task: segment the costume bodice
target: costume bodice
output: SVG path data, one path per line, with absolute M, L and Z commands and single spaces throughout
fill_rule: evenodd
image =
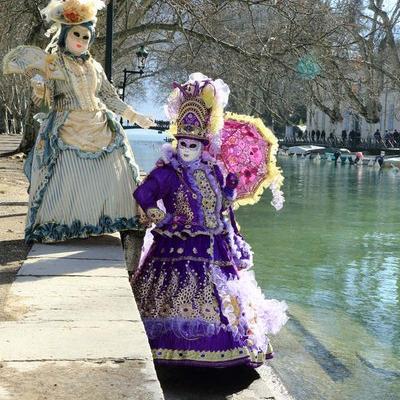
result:
M 179 164 L 176 159 L 170 164 L 156 168 L 150 174 L 145 181 L 136 191 L 134 195 L 137 201 L 150 217 L 158 221 L 161 227 L 172 232 L 187 231 L 192 233 L 197 232 L 203 232 L 220 233 L 223 228 L 223 221 L 222 212 L 227 205 L 227 199 L 223 187 L 223 177 L 217 165 L 211 162 L 200 162 L 190 166 Z M 165 208 L 165 213 L 157 208 L 157 200 L 162 200 Z
M 82 62 L 77 61 L 65 56 L 63 56 L 60 60 L 66 75 L 67 82 L 57 81 L 55 86 L 54 97 L 54 104 L 56 109 L 62 111 L 66 109 L 76 109 L 88 111 L 95 111 L 106 108 L 98 96 L 98 92 L 101 85 L 101 77 L 96 69 L 92 59 Z
M 115 89 L 108 80 L 101 65 L 97 61 L 90 57 L 85 61 L 59 53 L 55 62 L 56 68 L 59 68 L 64 74 L 65 80 L 53 80 L 49 82 L 49 88 L 51 92 L 52 108 L 56 111 L 87 111 L 94 112 L 109 109 L 118 114 L 122 115 L 127 108 L 127 106 L 119 97 Z

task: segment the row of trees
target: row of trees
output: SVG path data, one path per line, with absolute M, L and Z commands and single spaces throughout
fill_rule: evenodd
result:
M 132 77 L 131 96 L 144 96 L 144 82 L 150 82 L 160 94 L 160 102 L 164 101 L 173 80 L 185 80 L 189 72 L 200 71 L 215 78 L 221 77 L 230 85 L 232 92 L 229 108 L 234 111 L 259 115 L 269 124 L 284 124 L 305 117 L 305 106 L 312 102 L 328 114 L 334 123 L 342 120 L 340 104 L 347 103 L 369 122 L 378 122 L 380 110 L 379 95 L 385 86 L 400 89 L 400 59 L 396 37 L 400 13 L 399 1 L 390 7 L 381 0 L 232 0 L 228 1 L 206 0 L 116 0 L 115 4 L 114 65 L 114 82 L 117 86 L 122 80 L 122 70 L 131 63 L 136 50 L 144 44 L 152 51 L 146 74 L 141 77 Z M 19 44 L 31 44 L 45 47 L 47 39 L 44 35 L 46 28 L 39 11 L 47 4 L 47 0 L 0 0 L 0 56 Z M 9 126 L 26 133 L 26 137 L 32 137 L 30 118 L 29 85 L 21 78 L 0 76 L 0 121 L 12 117 L 13 124 L 5 124 L 4 130 Z M 98 38 L 92 50 L 96 58 L 102 60 L 105 48 L 105 13 L 101 12 L 98 24 Z

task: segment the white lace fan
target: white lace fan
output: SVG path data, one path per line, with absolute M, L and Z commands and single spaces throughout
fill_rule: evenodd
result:
M 20 46 L 10 51 L 4 58 L 3 63 L 3 74 L 27 74 L 30 70 L 34 70 L 38 74 L 42 75 L 45 79 L 61 80 L 65 80 L 63 72 L 59 70 L 51 59 L 51 56 L 43 50 L 34 46 Z

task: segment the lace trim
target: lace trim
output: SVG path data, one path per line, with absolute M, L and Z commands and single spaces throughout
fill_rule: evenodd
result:
M 201 235 L 210 237 L 215 235 L 214 234 L 207 231 L 201 230 L 197 230 L 193 231 L 186 229 L 182 229 L 178 231 L 171 231 L 164 229 L 156 228 L 152 231 L 159 234 L 159 235 L 166 236 L 170 238 L 175 237 L 173 236 L 178 237 L 183 240 L 185 240 L 188 236 L 192 237 L 196 237 Z M 222 235 L 226 235 L 228 231 L 224 230 L 218 234 Z
M 212 323 L 198 318 L 194 319 L 170 318 L 166 318 L 162 319 L 158 318 L 143 318 L 143 322 L 149 339 L 155 339 L 166 334 L 173 334 L 176 338 L 181 339 L 194 340 L 203 337 L 210 337 L 219 333 L 221 329 L 225 331 L 225 327 L 220 323 Z
M 140 228 L 139 221 L 137 217 L 128 219 L 124 218 L 118 218 L 113 220 L 109 217 L 103 216 L 97 225 L 83 225 L 80 220 L 75 220 L 71 225 L 52 223 L 42 224 L 44 225 L 29 226 L 25 232 L 25 238 L 26 242 L 47 242 L 45 243 L 57 242 L 75 238 L 86 238 L 90 236 L 94 236 L 126 230 L 136 230 Z

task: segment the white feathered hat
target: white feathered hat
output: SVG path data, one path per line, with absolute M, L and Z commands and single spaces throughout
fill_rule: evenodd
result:
M 47 52 L 53 52 L 57 47 L 57 41 L 61 33 L 62 25 L 79 25 L 88 22 L 92 22 L 95 27 L 97 20 L 97 12 L 106 6 L 103 0 L 51 0 L 47 7 L 40 11 L 47 22 L 54 24 L 46 31 L 46 36 L 52 38 L 46 49 Z
M 42 10 L 41 13 L 45 18 L 49 22 L 53 21 L 54 22 L 67 25 L 76 25 L 91 21 L 95 24 L 97 20 L 97 12 L 105 7 L 104 1 L 100 0 L 51 0 L 47 7 Z

